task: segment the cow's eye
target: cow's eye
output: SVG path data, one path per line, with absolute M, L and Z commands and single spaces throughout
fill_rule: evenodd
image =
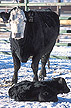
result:
M 9 19 L 9 22 L 11 22 L 11 19 Z
M 26 23 L 28 21 L 26 20 L 22 21 Z

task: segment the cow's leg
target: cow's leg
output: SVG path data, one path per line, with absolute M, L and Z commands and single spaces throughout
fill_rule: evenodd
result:
M 17 83 L 18 77 L 18 70 L 19 70 L 21 65 L 20 61 L 16 55 L 14 54 L 12 54 L 13 58 L 14 68 L 14 74 L 12 80 L 13 83 Z
M 46 70 L 45 66 L 48 60 L 48 68 L 50 68 L 49 65 L 50 65 L 49 58 L 50 54 L 46 54 L 42 56 L 41 61 L 41 70 L 39 76 L 39 77 L 42 81 L 43 78 L 43 81 L 45 76 L 46 78 Z
M 38 70 L 38 66 L 40 58 L 38 57 L 33 57 L 32 60 L 31 68 L 33 69 L 34 76 L 33 81 L 38 81 L 38 74 L 37 76 Z

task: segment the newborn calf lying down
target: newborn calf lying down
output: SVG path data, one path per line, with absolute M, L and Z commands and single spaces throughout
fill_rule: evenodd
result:
M 10 98 L 14 99 L 16 101 L 35 101 L 44 102 L 48 102 L 52 101 L 53 102 L 57 102 L 58 101 L 57 94 L 62 93 L 68 93 L 70 90 L 67 86 L 66 82 L 64 78 L 58 77 L 60 78 L 53 78 L 52 80 L 48 81 L 41 81 L 33 82 L 27 81 L 23 81 L 19 83 L 18 83 L 10 88 L 9 90 L 9 94 Z

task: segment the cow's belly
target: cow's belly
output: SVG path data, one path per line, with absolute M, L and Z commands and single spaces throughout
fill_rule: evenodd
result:
M 15 51 L 15 53 L 19 59 L 20 61 L 24 63 L 28 61 L 29 55 L 27 54 L 21 54 L 20 50 L 19 49 Z

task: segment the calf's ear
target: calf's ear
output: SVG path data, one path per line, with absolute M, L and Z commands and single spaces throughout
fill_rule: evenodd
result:
M 60 84 L 62 84 L 63 79 L 61 77 L 58 82 Z
M 0 14 L 0 18 L 4 19 L 3 20 L 3 22 L 8 22 L 10 14 L 10 13 L 5 12 L 1 12 Z

